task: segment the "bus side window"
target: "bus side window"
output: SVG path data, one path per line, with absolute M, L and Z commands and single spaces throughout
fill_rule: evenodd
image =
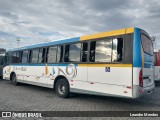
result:
M 47 62 L 50 63 L 55 63 L 56 61 L 56 56 L 57 50 L 57 46 L 52 46 L 48 48 L 47 53 Z
M 123 38 L 116 38 L 114 39 L 113 40 L 113 45 L 112 58 L 112 62 L 118 62 L 122 61 L 123 55 Z
M 17 61 L 16 52 L 12 52 L 12 63 L 17 63 Z
M 58 46 L 57 55 L 57 62 L 62 62 L 63 58 L 63 46 Z
M 11 55 L 12 57 L 12 52 L 8 52 L 7 61 L 7 65 L 11 64 L 11 60 L 12 58 Z
M 7 52 L 5 56 L 5 65 L 9 65 L 11 62 L 12 56 L 12 52 Z
M 87 58 L 88 50 L 88 43 L 82 43 L 82 47 L 81 58 L 81 62 L 87 62 Z
M 40 48 L 39 52 L 39 56 L 38 63 L 44 63 L 45 61 L 45 48 Z
M 81 44 L 79 43 L 73 43 L 75 44 L 66 45 L 65 54 L 65 62 L 80 62 L 80 56 L 81 48 Z
M 20 52 L 17 52 L 16 55 L 16 59 L 17 63 L 20 63 Z
M 66 45 L 65 48 L 65 52 L 64 61 L 67 62 L 69 61 L 69 51 L 70 45 Z
M 31 62 L 32 63 L 37 63 L 38 61 L 38 59 L 39 49 L 34 49 L 33 51 L 32 49 Z
M 80 58 L 81 48 L 81 43 L 76 43 L 74 44 L 70 44 L 69 57 L 69 61 L 72 62 L 80 62 Z
M 102 40 L 98 40 L 96 43 L 96 47 L 95 58 L 95 62 L 111 62 L 111 58 L 112 48 L 112 39 L 106 39 Z
M 92 41 L 94 42 L 91 42 L 90 47 L 90 62 L 95 62 L 95 51 L 96 45 L 96 41 Z
M 28 50 L 26 50 L 22 52 L 22 63 L 28 63 Z
M 23 51 L 19 51 L 19 63 L 22 63 L 22 55 Z
M 31 63 L 32 55 L 32 50 L 29 50 L 28 57 L 28 63 Z

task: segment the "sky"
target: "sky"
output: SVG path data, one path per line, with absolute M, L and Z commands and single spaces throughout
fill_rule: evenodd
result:
M 17 41 L 16 41 L 19 36 L 20 40 L 20 47 L 40 43 L 69 38 L 75 37 L 97 33 L 107 31 L 129 27 L 138 27 L 143 29 L 148 32 L 152 36 L 156 37 L 157 48 L 160 49 L 160 0 L 99 0 L 0 0 L 0 48 L 10 49 L 18 47 Z

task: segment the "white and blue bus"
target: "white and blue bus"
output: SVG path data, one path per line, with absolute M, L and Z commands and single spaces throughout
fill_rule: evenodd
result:
M 155 84 L 153 79 L 154 75 L 154 71 L 153 46 L 152 42 L 148 34 L 142 29 L 133 27 L 134 28 L 128 28 L 106 32 L 85 36 L 62 40 L 45 43 L 29 46 L 19 48 L 7 51 L 5 58 L 5 66 L 3 70 L 3 79 L 10 80 L 16 85 L 19 83 L 24 83 L 46 87 L 55 89 L 57 95 L 64 98 L 69 96 L 69 93 L 80 93 L 98 95 L 111 96 L 115 96 L 133 98 L 137 98 L 143 95 L 149 94 L 154 91 Z

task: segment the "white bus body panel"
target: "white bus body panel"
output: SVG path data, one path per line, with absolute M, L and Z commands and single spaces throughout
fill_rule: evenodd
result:
M 132 97 L 132 67 L 110 67 L 110 71 L 106 71 L 106 67 L 95 67 L 79 66 L 74 67 L 73 64 L 67 69 L 67 66 L 47 66 L 47 70 L 48 72 L 46 75 L 46 66 L 15 66 L 17 65 L 10 66 L 6 66 L 4 69 L 4 79 L 8 78 L 9 81 L 11 72 L 15 72 L 15 73 L 17 77 L 17 81 L 20 82 L 27 83 L 35 85 L 53 88 L 55 78 L 59 75 L 65 76 L 68 79 L 70 86 L 71 93 L 72 92 L 84 93 L 89 94 L 106 95 L 126 97 Z
M 121 96 L 125 96 L 132 97 L 132 89 L 128 89 L 127 87 L 132 87 L 132 67 L 110 67 L 110 71 L 106 71 L 105 68 L 106 67 L 88 67 L 88 82 L 91 82 L 95 84 L 90 84 L 88 90 L 100 92 L 104 93 L 113 94 Z

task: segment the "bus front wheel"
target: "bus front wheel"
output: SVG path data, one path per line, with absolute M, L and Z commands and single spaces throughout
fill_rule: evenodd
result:
M 17 78 L 16 79 L 16 74 L 13 74 L 11 78 L 11 80 L 14 85 L 18 85 Z
M 66 79 L 59 79 L 56 83 L 56 85 L 55 90 L 57 95 L 62 98 L 67 98 L 69 95 L 69 85 Z

